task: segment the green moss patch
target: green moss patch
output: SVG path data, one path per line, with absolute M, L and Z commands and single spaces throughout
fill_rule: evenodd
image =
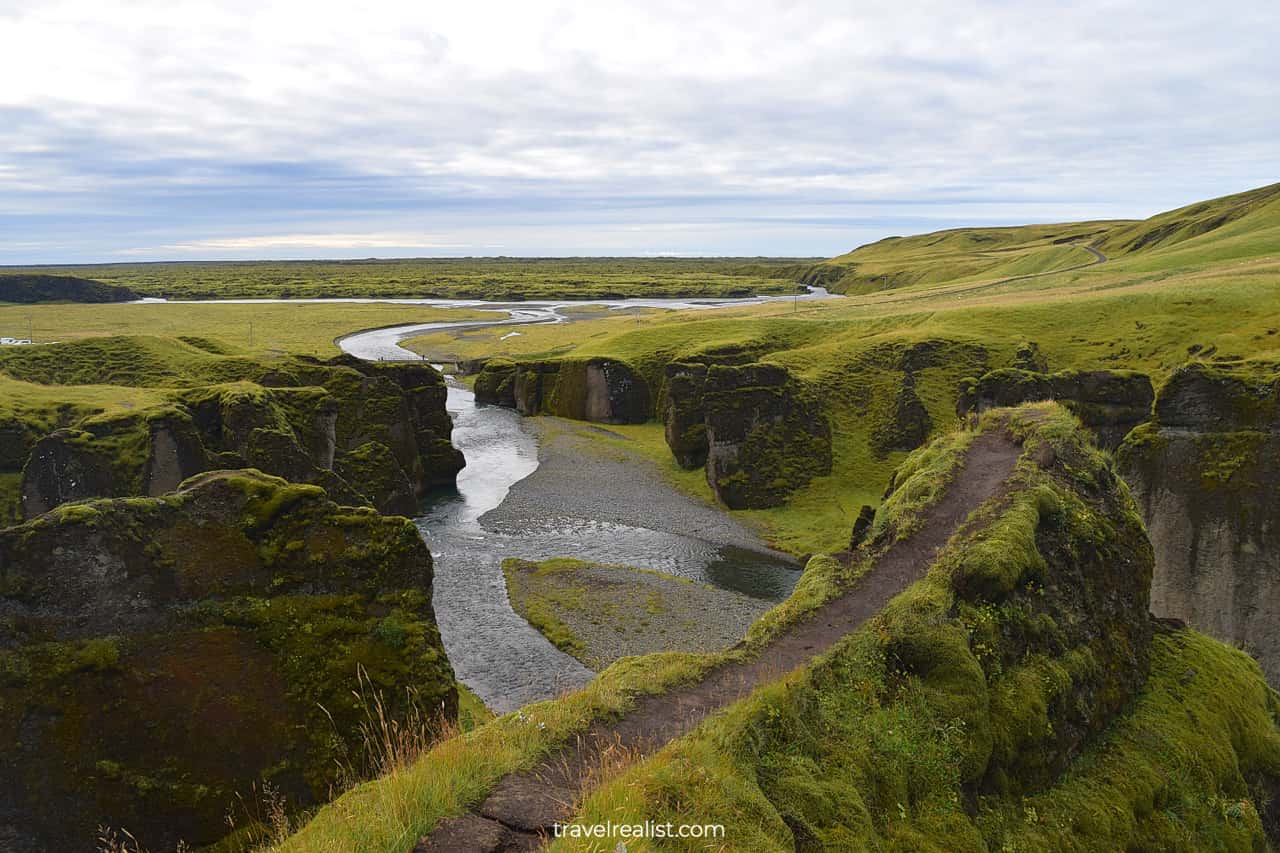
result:
M 665 651 L 692 652 L 717 652 L 741 640 L 748 626 L 769 607 L 766 603 L 738 594 L 649 570 L 561 558 L 537 562 L 509 559 L 502 564 L 512 607 L 555 645 L 597 671 L 623 657 Z

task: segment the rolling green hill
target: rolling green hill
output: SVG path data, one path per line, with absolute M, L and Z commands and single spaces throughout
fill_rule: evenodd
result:
M 1097 260 L 1085 247 L 1091 247 L 1134 270 L 1152 270 L 1198 263 L 1273 255 L 1280 251 L 1280 183 L 1194 204 L 1138 221 L 1102 221 L 993 228 L 962 228 L 906 237 L 891 237 L 863 246 L 809 269 L 808 276 L 829 282 L 832 291 L 854 295 L 973 281 L 991 281 L 1070 270 Z

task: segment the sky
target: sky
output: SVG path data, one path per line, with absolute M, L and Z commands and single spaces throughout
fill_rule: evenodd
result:
M 119 262 L 148 260 L 509 255 L 835 255 L 882 237 L 964 226 L 1137 217 L 1280 180 L 1280 2 L 898 0 L 894 2 L 687 2 L 523 2 L 191 0 L 0 0 L 0 264 Z

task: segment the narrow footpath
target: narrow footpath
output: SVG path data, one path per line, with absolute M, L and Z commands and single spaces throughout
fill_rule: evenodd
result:
M 634 708 L 620 719 L 597 722 L 572 743 L 551 754 L 531 770 L 508 774 L 469 814 L 444 820 L 415 846 L 414 853 L 486 853 L 539 850 L 553 825 L 571 818 L 586 775 L 606 749 L 620 749 L 646 756 L 695 728 L 705 718 L 826 651 L 881 610 L 895 596 L 923 577 L 941 549 L 973 509 L 999 493 L 1013 469 L 1022 449 L 1004 436 L 987 432 L 975 438 L 958 473 L 942 499 L 926 512 L 925 522 L 917 533 L 892 545 L 854 587 L 819 608 L 776 639 L 753 659 L 725 664 L 709 672 L 700 682 L 659 695 L 639 697 Z

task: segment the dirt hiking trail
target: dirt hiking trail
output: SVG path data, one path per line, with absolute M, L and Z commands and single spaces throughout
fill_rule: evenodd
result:
M 834 646 L 927 572 L 940 550 L 972 511 L 1001 491 L 1022 450 L 1002 433 L 988 432 L 974 438 L 957 473 L 941 499 L 925 512 L 924 524 L 914 535 L 891 544 L 864 576 L 842 594 L 809 613 L 751 659 L 723 664 L 707 673 L 701 681 L 663 694 L 637 697 L 634 708 L 616 720 L 600 720 L 530 770 L 512 773 L 500 779 L 488 796 L 468 814 L 443 820 L 413 848 L 413 853 L 498 853 L 541 849 L 555 824 L 569 821 L 594 771 L 609 752 L 646 756 L 693 729 L 709 715 L 750 694 L 758 686 L 774 681 Z

